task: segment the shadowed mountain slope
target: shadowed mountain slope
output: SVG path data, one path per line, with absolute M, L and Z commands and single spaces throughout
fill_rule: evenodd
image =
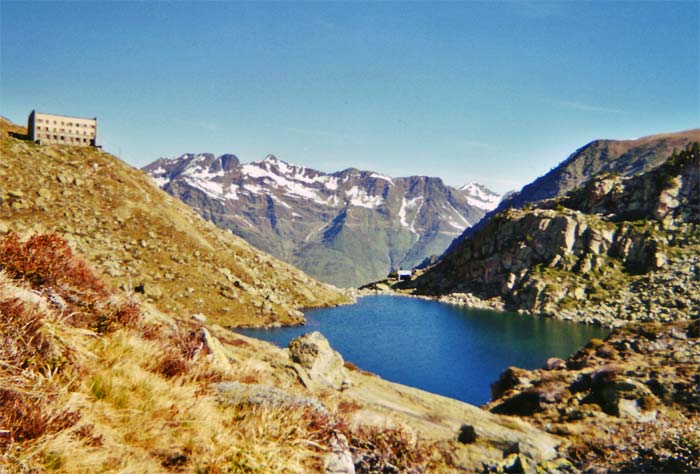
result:
M 481 223 L 479 228 L 459 242 L 439 262 L 410 284 L 421 293 L 438 295 L 469 292 L 484 298 L 501 297 L 510 308 L 547 314 L 555 317 L 615 326 L 626 320 L 654 320 L 665 321 L 697 317 L 700 304 L 700 156 L 698 141 L 678 153 L 674 153 L 654 169 L 629 177 L 603 172 L 563 196 L 496 213 Z

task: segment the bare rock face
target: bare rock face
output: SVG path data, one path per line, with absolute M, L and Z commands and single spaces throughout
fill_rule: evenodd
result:
M 643 320 L 669 321 L 690 318 L 700 302 L 698 252 L 700 238 L 700 144 L 696 143 L 669 157 L 658 167 L 638 175 L 626 177 L 603 172 L 564 196 L 531 204 L 522 209 L 512 208 L 491 216 L 463 236 L 439 262 L 403 286 L 419 293 L 440 296 L 458 293 L 472 294 L 481 299 L 501 298 L 507 309 L 535 312 L 558 318 L 614 327 L 630 321 Z
M 343 357 L 332 349 L 327 339 L 320 332 L 313 332 L 301 336 L 291 341 L 289 345 L 291 360 L 300 366 L 297 370 L 301 369 L 305 371 L 312 383 L 328 386 L 340 390 L 349 384 L 345 373 Z

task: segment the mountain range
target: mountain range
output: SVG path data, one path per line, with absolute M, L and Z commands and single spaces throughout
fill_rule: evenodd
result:
M 487 212 L 496 208 L 501 197 L 480 184 L 472 183 L 457 188 L 445 185 L 440 178 L 421 176 L 394 178 L 378 173 L 351 168 L 330 174 L 284 162 L 271 155 L 259 162 L 243 164 L 232 153 L 219 156 L 204 153 L 182 155 L 176 158 L 162 158 L 143 168 L 163 190 L 185 202 L 203 217 L 219 226 L 230 230 L 253 245 L 296 266 L 314 278 L 342 287 L 355 287 L 384 277 L 393 269 L 414 267 L 432 256 L 439 255 L 467 228 L 478 222 Z

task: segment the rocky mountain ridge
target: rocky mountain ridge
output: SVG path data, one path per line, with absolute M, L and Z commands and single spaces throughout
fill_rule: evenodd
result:
M 700 140 L 700 128 L 681 132 L 658 134 L 630 140 L 595 140 L 578 149 L 565 160 L 542 177 L 523 187 L 521 191 L 509 194 L 498 206 L 496 213 L 512 207 L 521 208 L 527 203 L 533 203 L 541 200 L 559 197 L 583 184 L 597 174 L 605 172 L 627 177 L 650 171 L 665 161 L 674 149 L 681 150 L 693 142 Z
M 232 231 L 254 245 L 300 268 L 315 278 L 345 287 L 354 287 L 385 276 L 393 269 L 413 267 L 432 255 L 438 255 L 466 228 L 476 223 L 486 212 L 495 208 L 501 197 L 476 182 L 457 188 L 447 186 L 438 178 L 420 176 L 393 178 L 374 172 L 349 169 L 329 174 L 284 162 L 271 155 L 259 162 L 242 164 L 235 155 L 184 154 L 174 159 L 160 159 L 144 168 L 160 187 L 189 205 L 207 220 Z
M 655 320 L 666 321 L 696 317 L 700 303 L 700 167 L 698 146 L 696 142 L 650 171 L 629 178 L 603 172 L 563 197 L 526 205 L 523 209 L 509 209 L 491 217 L 471 236 L 461 242 L 437 264 L 409 284 L 422 294 L 472 293 L 485 299 L 501 296 L 507 307 L 568 319 L 612 326 L 630 320 Z

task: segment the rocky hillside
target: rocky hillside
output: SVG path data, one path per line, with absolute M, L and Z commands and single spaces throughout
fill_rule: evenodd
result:
M 440 179 L 426 177 L 392 178 L 373 172 L 350 169 L 330 174 L 286 163 L 271 156 L 260 162 L 241 164 L 235 155 L 187 154 L 174 159 L 160 159 L 144 168 L 165 191 L 179 198 L 206 219 L 231 231 L 257 247 L 300 268 L 313 277 L 343 287 L 354 287 L 386 276 L 392 269 L 413 267 L 432 255 L 439 255 L 466 228 L 478 222 L 487 211 L 495 208 L 501 197 L 475 182 L 457 189 L 444 185 Z
M 68 240 L 74 248 L 98 268 L 112 284 L 139 293 L 165 311 L 187 315 L 203 313 L 212 320 L 228 326 L 298 323 L 304 319 L 298 308 L 336 304 L 348 301 L 347 297 L 334 288 L 311 279 L 300 271 L 252 247 L 242 239 L 203 220 L 186 205 L 159 189 L 147 175 L 99 149 L 62 146 L 41 146 L 22 139 L 23 129 L 2 120 L 0 127 L 0 232 L 14 231 L 21 234 L 54 232 Z
M 520 208 L 525 204 L 561 196 L 583 184 L 594 176 L 602 172 L 613 173 L 625 177 L 647 172 L 661 164 L 670 156 L 674 149 L 681 150 L 691 143 L 700 140 L 700 128 L 676 133 L 659 134 L 631 140 L 596 140 L 577 150 L 563 162 L 546 174 L 527 185 L 519 192 L 510 194 L 498 207 L 498 212 L 513 207 Z
M 523 417 L 550 432 L 567 438 L 567 456 L 582 472 L 664 472 L 683 473 L 700 472 L 700 398 L 697 393 L 700 382 L 700 320 L 690 322 L 656 323 L 636 323 L 616 330 L 604 341 L 595 339 L 565 361 L 560 359 L 550 359 L 542 370 L 529 371 L 512 367 L 505 371 L 492 387 L 493 400 L 488 406 L 491 412 Z
M 437 264 L 408 284 L 424 294 L 472 293 L 482 298 L 501 297 L 508 308 L 541 313 L 556 317 L 612 326 L 630 320 L 650 320 L 669 321 L 697 316 L 700 304 L 700 151 L 696 142 L 668 158 L 655 169 L 630 177 L 604 172 L 562 197 L 527 205 L 522 209 L 512 209 L 493 215 L 471 236 L 461 242 Z

